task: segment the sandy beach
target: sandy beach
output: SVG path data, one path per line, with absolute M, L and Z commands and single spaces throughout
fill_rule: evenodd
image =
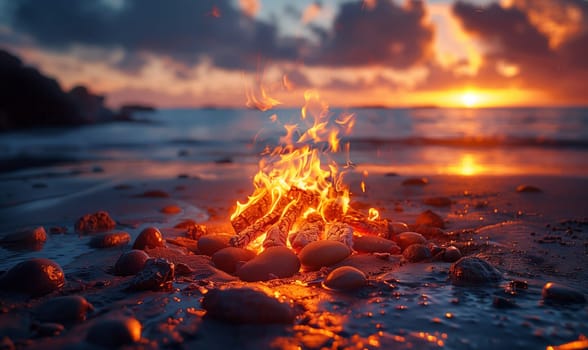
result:
M 2 291 L 0 328 L 4 343 L 20 348 L 59 349 L 96 347 L 87 339 L 92 327 L 101 320 L 123 315 L 135 317 L 142 325 L 141 339 L 130 348 L 281 348 L 390 348 L 449 349 L 541 348 L 575 341 L 588 332 L 586 303 L 551 303 L 541 295 L 546 282 L 556 282 L 586 296 L 588 227 L 586 207 L 587 181 L 584 177 L 524 176 L 428 176 L 426 185 L 406 185 L 403 181 L 416 178 L 389 174 L 369 174 L 366 193 L 352 191 L 352 207 L 361 211 L 371 206 L 379 208 L 382 216 L 391 221 L 413 225 L 420 213 L 430 209 L 444 220 L 445 229 L 423 233 L 428 242 L 440 247 L 457 246 L 464 256 L 480 256 L 501 272 L 501 280 L 488 284 L 462 286 L 452 283 L 449 274 L 451 263 L 428 258 L 420 262 L 409 262 L 400 254 L 354 253 L 340 263 L 311 272 L 301 271 L 290 277 L 260 282 L 242 282 L 235 276 L 218 269 L 210 259 L 195 248 L 180 247 L 178 237 L 187 237 L 187 231 L 173 227 L 188 218 L 206 227 L 208 234 L 223 233 L 234 234 L 229 217 L 237 200 L 244 200 L 252 189 L 251 176 L 243 177 L 232 164 L 209 166 L 174 174 L 173 166 L 159 179 L 114 181 L 108 178 L 108 166 L 98 171 L 78 165 L 74 176 L 67 167 L 32 178 L 25 173 L 1 181 L 1 232 L 10 233 L 26 227 L 44 226 L 48 237 L 41 250 L 2 248 L 2 271 L 32 257 L 47 257 L 59 263 L 65 274 L 65 286 L 39 298 L 31 298 L 9 291 Z M 202 306 L 203 297 L 212 290 L 258 285 L 291 302 L 296 317 L 285 324 L 257 325 L 255 319 L 237 323 L 209 316 Z M 176 274 L 171 289 L 159 291 L 127 291 L 130 277 L 114 276 L 112 269 L 120 255 L 125 252 L 143 229 L 151 226 L 159 228 L 167 241 L 165 247 L 146 251 L 151 257 L 163 257 L 190 267 L 183 275 Z M 34 309 L 55 296 L 82 295 L 93 307 L 85 321 L 74 322 L 52 333 L 50 325 L 38 321 Z M 74 225 L 81 215 L 106 210 L 116 222 L 115 231 L 125 231 L 131 235 L 131 243 L 104 249 L 93 248 L 88 245 L 93 235 L 75 233 Z M 330 271 L 340 266 L 355 266 L 367 275 L 367 284 L 359 289 L 344 292 L 328 290 L 321 285 Z M 348 177 L 350 189 L 359 188 L 360 174 L 352 174 Z M 516 192 L 519 185 L 528 185 L 541 192 Z M 181 209 L 175 214 L 162 214 L 162 208 L 176 206 Z

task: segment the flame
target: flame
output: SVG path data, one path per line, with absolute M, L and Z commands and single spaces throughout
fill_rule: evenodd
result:
M 379 219 L 380 215 L 378 210 L 374 208 L 369 208 L 368 216 L 368 220 L 373 221 L 375 221 Z
M 340 136 L 350 132 L 354 122 L 354 114 L 345 114 L 332 121 L 328 105 L 316 90 L 309 90 L 304 93 L 305 104 L 300 111 L 300 119 L 298 123 L 284 124 L 285 133 L 279 140 L 279 145 L 272 149 L 266 149 L 259 163 L 259 170 L 253 178 L 254 191 L 245 203 L 237 202 L 235 211 L 230 215 L 233 221 L 252 206 L 268 198 L 271 202 L 264 214 L 272 213 L 278 209 L 281 218 L 300 201 L 292 196 L 292 190 L 299 190 L 312 199 L 308 201 L 309 205 L 297 217 L 305 218 L 314 213 L 319 214 L 326 223 L 325 213 L 330 206 L 337 205 L 345 214 L 349 207 L 349 191 L 343 182 L 343 176 L 347 169 L 341 170 L 336 162 L 330 157 L 334 153 L 340 151 Z M 260 89 L 262 99 L 254 99 L 253 95 L 248 92 L 248 101 L 261 111 L 274 104 L 274 100 L 263 94 L 264 90 Z M 259 250 L 264 239 L 264 234 L 248 244 L 248 248 Z M 277 116 L 272 115 L 271 120 L 277 122 Z M 292 233 L 296 226 L 294 225 L 288 234 Z M 346 152 L 350 148 L 347 143 Z

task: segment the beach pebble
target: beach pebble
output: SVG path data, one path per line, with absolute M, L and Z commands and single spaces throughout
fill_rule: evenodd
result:
M 110 216 L 106 211 L 99 211 L 92 214 L 87 214 L 80 218 L 78 220 L 75 225 L 75 231 L 83 233 L 91 233 L 108 231 L 114 229 L 116 225 L 116 223 Z
M 416 232 L 421 234 L 426 238 L 428 239 L 433 238 L 446 238 L 446 234 L 441 228 L 435 227 L 428 225 L 412 225 L 410 226 L 413 232 Z
M 399 254 L 401 250 L 399 246 L 394 242 L 390 240 L 380 237 L 374 236 L 365 235 L 367 236 L 354 236 L 353 241 L 353 249 L 358 252 L 363 253 L 382 253 Z
M 212 255 L 212 261 L 217 268 L 228 273 L 234 273 L 239 265 L 252 259 L 256 256 L 255 252 L 246 249 L 234 247 L 227 247 L 218 251 Z
M 247 262 L 237 269 L 236 274 L 241 280 L 250 282 L 253 281 L 264 281 L 276 278 L 283 278 L 292 276 L 300 270 L 300 262 L 297 256 L 288 248 L 284 246 L 266 248 L 263 252 Z
M 198 241 L 198 248 L 200 252 L 205 255 L 211 256 L 219 250 L 230 246 L 229 241 L 232 236 L 227 234 L 210 234 L 199 237 L 201 238 Z
M 432 210 L 428 210 L 418 215 L 416 219 L 416 225 L 428 225 L 434 227 L 440 228 L 444 228 L 445 226 L 443 219 L 437 214 L 431 211 Z
M 130 345 L 140 340 L 141 336 L 141 323 L 136 319 L 132 317 L 117 316 L 98 320 L 90 327 L 86 336 L 86 341 L 106 348 L 111 348 L 120 347 L 126 345 Z
M 129 233 L 122 231 L 121 232 L 117 232 L 100 234 L 91 238 L 89 245 L 94 248 L 108 248 L 121 245 L 125 245 L 129 243 L 131 239 L 131 237 Z
M 419 262 L 429 258 L 431 258 L 431 252 L 427 246 L 420 244 L 413 244 L 404 249 L 402 254 L 405 259 L 410 262 Z
M 305 268 L 314 270 L 326 266 L 330 266 L 339 262 L 348 257 L 351 253 L 351 249 L 345 244 L 338 241 L 327 240 L 318 241 L 312 242 L 305 246 L 300 252 L 298 256 L 302 264 Z
M 57 323 L 47 322 L 48 323 L 44 323 L 34 324 L 32 327 L 35 332 L 37 336 L 42 337 L 52 336 L 56 336 L 60 334 L 64 331 L 65 327 L 61 324 Z
M 47 235 L 44 227 L 40 226 L 34 228 L 24 229 L 7 235 L 0 239 L 0 246 L 11 248 L 27 248 L 36 249 L 40 248 L 47 239 Z
M 517 185 L 516 192 L 521 193 L 539 193 L 543 191 L 539 188 L 535 186 L 523 184 L 518 186 Z
M 162 213 L 167 214 L 171 214 L 169 215 L 176 214 L 182 212 L 182 210 L 179 206 L 175 205 L 170 205 L 163 207 L 161 210 Z
M 323 285 L 325 288 L 337 291 L 348 291 L 357 289 L 365 286 L 367 282 L 367 278 L 364 272 L 354 267 L 350 266 L 343 266 L 335 269 L 330 272 L 327 276 L 323 283 Z
M 392 240 L 398 244 L 403 251 L 409 246 L 415 244 L 421 244 L 423 245 L 427 243 L 426 238 L 422 235 L 418 233 L 407 231 L 409 232 L 404 232 L 396 235 L 392 237 Z
M 130 283 L 129 289 L 134 290 L 166 290 L 170 288 L 174 278 L 175 267 L 174 264 L 165 259 L 159 258 L 151 258 L 146 261 L 144 268 L 135 275 Z
M 188 219 L 175 225 L 174 228 L 186 229 L 185 236 L 191 239 L 198 240 L 201 236 L 206 235 L 207 231 L 206 226 L 197 224 L 194 220 Z
M 576 290 L 566 286 L 557 283 L 551 282 L 547 282 L 544 286 L 542 290 L 542 297 L 544 301 L 549 302 L 565 304 L 582 303 L 586 303 L 586 298 L 584 294 Z
M 448 246 L 443 253 L 442 260 L 446 262 L 455 262 L 461 258 L 462 256 L 460 251 L 457 247 L 453 246 Z
M 132 250 L 122 254 L 115 263 L 114 268 L 114 275 L 125 276 L 134 275 L 143 269 L 147 260 L 149 259 L 149 255 L 142 250 Z
M 428 197 L 423 200 L 423 203 L 427 205 L 438 207 L 446 207 L 451 206 L 452 202 L 450 198 L 446 197 Z
M 71 295 L 56 297 L 45 301 L 34 310 L 35 319 L 42 322 L 53 322 L 66 324 L 85 320 L 88 312 L 94 310 L 94 307 L 82 296 Z
M 412 178 L 408 178 L 402 181 L 402 185 L 405 186 L 423 186 L 428 184 L 428 179 L 423 177 L 422 178 L 418 178 L 414 177 Z
M 65 277 L 62 268 L 55 262 L 51 260 L 43 258 L 33 258 L 19 263 L 0 276 L 0 288 L 28 294 L 32 296 L 41 296 L 62 288 L 65 283 Z
M 296 314 L 289 302 L 285 301 L 281 301 L 274 297 L 271 293 L 260 288 L 252 287 L 235 287 L 223 289 L 214 289 L 205 294 L 202 303 L 202 308 L 206 310 L 206 315 L 210 317 L 237 324 L 267 324 L 274 323 L 289 324 L 294 321 Z
M 409 228 L 407 224 L 403 222 L 389 222 L 388 225 L 389 235 L 392 236 L 400 233 L 409 231 Z
M 151 191 L 146 191 L 140 195 L 139 194 L 140 197 L 155 198 L 168 198 L 170 197 L 168 193 L 164 191 L 160 190 L 149 190 Z
M 139 250 L 151 249 L 164 246 L 164 242 L 163 237 L 161 233 L 157 228 L 153 227 L 148 227 L 142 231 L 136 239 L 133 245 L 132 249 L 141 249 Z
M 478 285 L 482 284 L 495 283 L 500 281 L 502 277 L 501 273 L 488 262 L 478 257 L 466 256 L 468 257 L 463 257 L 450 266 L 450 277 L 453 284 L 458 285 Z

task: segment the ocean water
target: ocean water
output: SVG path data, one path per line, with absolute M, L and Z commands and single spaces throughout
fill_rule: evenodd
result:
M 350 145 L 350 159 L 361 169 L 371 172 L 397 173 L 403 175 L 429 174 L 494 175 L 511 175 L 516 174 L 588 176 L 588 108 L 421 109 L 364 109 L 330 110 L 334 117 L 343 113 L 354 113 L 356 120 L 354 130 L 341 141 Z M 170 169 L 209 164 L 247 164 L 254 168 L 264 147 L 275 145 L 284 131 L 283 124 L 299 122 L 300 109 L 280 109 L 264 112 L 242 109 L 164 109 L 159 111 L 136 113 L 139 122 L 121 122 L 92 125 L 76 128 L 39 129 L 0 134 L 0 159 L 4 164 L 0 169 L 6 173 L 32 165 L 59 163 L 90 162 L 115 169 L 122 164 L 133 162 L 156 164 L 168 164 Z M 333 155 L 336 161 L 345 162 L 346 154 Z M 165 176 L 163 172 L 153 172 L 152 176 Z M 273 123 L 269 117 L 275 114 L 278 120 Z

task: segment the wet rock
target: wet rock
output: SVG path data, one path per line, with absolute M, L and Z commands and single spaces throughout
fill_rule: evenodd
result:
M 65 283 L 65 278 L 62 268 L 55 262 L 51 260 L 43 258 L 33 258 L 17 264 L 0 276 L 0 288 L 27 294 L 33 296 L 41 296 L 62 288 Z
M 170 205 L 163 207 L 161 210 L 162 213 L 171 215 L 180 213 L 182 210 L 179 206 L 175 205 Z
M 40 226 L 33 228 L 25 229 L 20 231 L 9 234 L 0 239 L 0 246 L 11 249 L 25 249 L 27 248 L 35 250 L 39 250 L 46 241 L 47 239 L 47 235 L 44 227 Z
M 129 233 L 122 231 L 120 232 L 108 233 L 100 234 L 91 238 L 89 245 L 94 248 L 108 248 L 121 245 L 125 245 L 129 243 L 131 239 L 131 237 Z
M 87 313 L 94 310 L 94 308 L 84 297 L 71 295 L 72 296 L 61 296 L 50 299 L 44 302 L 35 309 L 34 312 L 35 319 L 42 322 L 51 322 L 65 324 L 83 321 L 86 320 Z
M 237 269 L 237 267 L 245 262 L 249 261 L 256 256 L 255 252 L 246 249 L 234 247 L 227 247 L 218 251 L 212 255 L 212 261 L 217 268 L 224 271 L 228 273 L 234 273 Z
M 124 276 L 135 275 L 144 268 L 146 263 L 150 256 L 142 250 L 132 250 L 122 254 L 115 263 L 114 268 L 114 275 Z
M 150 290 L 154 291 L 161 290 L 170 290 L 174 277 L 175 268 L 174 264 L 165 259 L 157 258 L 152 258 L 147 260 L 143 269 L 136 274 L 130 283 L 129 289 L 134 290 Z
M 586 303 L 586 298 L 583 293 L 569 287 L 557 283 L 551 282 L 547 282 L 544 286 L 542 290 L 542 297 L 545 302 L 557 303 L 562 304 Z
M 337 291 L 349 291 L 357 289 L 365 286 L 367 282 L 367 278 L 364 272 L 354 267 L 350 266 L 343 266 L 335 269 L 329 273 L 323 283 L 323 285 L 325 288 Z
M 442 260 L 446 262 L 455 262 L 461 258 L 462 256 L 460 251 L 457 247 L 453 246 L 448 246 L 443 253 Z
M 502 277 L 501 273 L 489 263 L 486 261 L 477 257 L 467 256 L 469 257 L 463 257 L 451 265 L 450 270 L 450 277 L 453 284 L 458 285 L 479 285 L 499 282 Z
M 523 184 L 518 186 L 517 185 L 516 192 L 521 193 L 539 193 L 543 191 L 539 188 L 535 186 Z
M 35 332 L 37 336 L 42 337 L 52 336 L 56 336 L 60 334 L 64 331 L 65 327 L 61 324 L 57 323 L 41 323 L 39 324 L 33 324 L 32 328 Z
M 78 220 L 75 225 L 75 231 L 82 233 L 91 233 L 108 231 L 114 229 L 116 225 L 116 223 L 110 216 L 106 211 L 99 211 L 92 214 L 87 214 L 80 218 Z
M 415 244 L 421 244 L 423 245 L 427 243 L 426 238 L 422 235 L 418 233 L 409 231 L 405 232 L 399 234 L 392 237 L 392 240 L 398 244 L 403 251 L 409 246 Z
M 439 228 L 444 228 L 445 226 L 443 219 L 437 214 L 429 210 L 428 210 L 420 214 L 419 215 L 416 220 L 416 225 L 427 225 Z
M 418 178 L 414 177 L 415 178 L 408 178 L 402 181 L 402 185 L 405 186 L 423 186 L 428 184 L 428 179 L 423 177 L 422 178 Z
M 427 246 L 420 244 L 412 244 L 405 249 L 402 254 L 405 259 L 410 262 L 419 262 L 431 258 L 431 252 Z
M 132 249 L 141 249 L 139 250 L 151 249 L 164 246 L 164 242 L 163 237 L 161 233 L 157 228 L 153 227 L 148 227 L 142 231 L 136 239 L 133 245 Z
M 394 242 L 390 240 L 380 237 L 374 236 L 369 236 L 354 236 L 353 241 L 353 249 L 358 252 L 363 253 L 382 253 L 399 254 L 401 250 L 399 246 Z
M 237 324 L 269 324 L 273 323 L 290 324 L 294 321 L 296 315 L 295 311 L 288 301 L 281 301 L 274 297 L 270 292 L 260 288 L 252 287 L 237 287 L 222 289 L 214 289 L 209 291 L 204 297 L 202 303 L 202 307 L 207 311 L 206 316 Z
M 500 309 L 504 309 L 515 308 L 517 307 L 516 303 L 512 300 L 504 297 L 497 296 L 495 297 L 494 297 L 492 305 L 496 308 Z
M 229 241 L 232 236 L 227 234 L 208 234 L 210 235 L 205 235 L 201 237 L 198 241 L 198 248 L 201 253 L 205 255 L 211 256 L 219 250 L 230 246 Z
M 352 253 L 348 246 L 341 242 L 329 240 L 318 241 L 312 242 L 304 247 L 300 252 L 298 256 L 303 266 L 308 269 L 313 270 L 326 266 L 331 266 L 347 258 Z
M 423 200 L 423 203 L 427 205 L 438 207 L 446 207 L 451 206 L 452 202 L 450 198 L 446 197 L 428 197 Z
M 141 323 L 136 319 L 132 317 L 125 317 L 119 316 L 97 320 L 88 331 L 86 338 L 86 342 L 109 348 L 118 347 L 135 343 L 141 339 Z
M 388 225 L 389 235 L 392 236 L 400 233 L 409 231 L 409 228 L 407 224 L 403 222 L 389 222 Z
M 282 246 L 268 248 L 258 255 L 237 269 L 236 275 L 243 281 L 264 281 L 276 278 L 283 278 L 292 276 L 300 270 L 300 262 L 298 258 L 289 248 Z

